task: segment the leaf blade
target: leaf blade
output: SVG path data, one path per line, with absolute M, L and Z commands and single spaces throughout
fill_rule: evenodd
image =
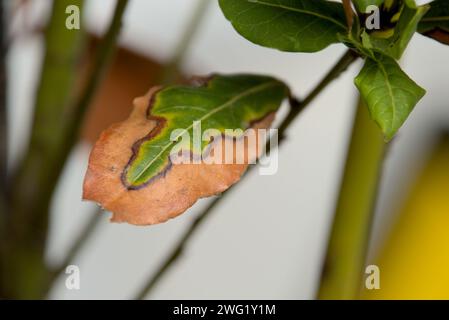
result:
M 289 52 L 315 52 L 323 49 L 331 44 L 339 42 L 338 33 L 346 31 L 345 19 L 342 4 L 321 0 L 308 1 L 302 0 L 295 1 L 281 0 L 219 0 L 220 6 L 225 16 L 232 24 L 236 31 L 248 40 L 256 44 Z
M 165 88 L 154 88 L 145 96 L 135 100 L 133 112 L 127 120 L 112 126 L 103 132 L 91 153 L 83 188 L 83 198 L 96 202 L 113 213 L 112 221 L 143 225 L 159 223 L 179 215 L 201 198 L 218 194 L 237 182 L 249 164 L 249 160 L 242 163 L 171 163 L 170 154 L 160 153 L 165 146 L 175 129 L 184 129 L 193 120 L 202 120 L 202 129 L 216 128 L 218 133 L 213 140 L 204 140 L 201 132 L 199 138 L 201 142 L 200 149 L 196 149 L 190 142 L 182 147 L 194 154 L 198 151 L 207 158 L 213 150 L 228 138 L 239 138 L 240 134 L 228 136 L 226 129 L 268 128 L 271 123 L 277 110 L 289 91 L 285 84 L 271 77 L 242 75 L 234 76 L 225 76 L 215 75 L 207 81 L 207 85 L 185 86 L 173 86 Z M 258 155 L 259 145 L 255 148 L 244 145 L 245 156 Z M 137 169 L 135 179 L 130 181 L 126 180 L 129 168 Z M 240 140 L 243 144 L 246 139 L 238 139 L 233 142 L 235 147 Z M 149 175 L 147 170 L 150 165 L 153 169 Z M 231 113 L 231 107 L 239 110 Z M 210 110 L 216 111 L 212 116 Z M 209 119 L 203 118 L 206 113 Z
M 403 72 L 395 60 L 387 56 L 378 55 L 371 58 L 367 58 L 364 66 L 355 80 L 356 85 L 368 106 L 372 118 L 379 126 L 382 130 L 387 140 L 391 140 L 410 114 L 414 107 L 425 94 L 425 90 L 420 87 Z
M 125 180 L 129 188 L 138 188 L 146 183 L 162 171 L 162 167 L 167 167 L 170 150 L 176 143 L 170 139 L 169 133 L 175 129 L 181 129 L 193 136 L 193 121 L 201 121 L 202 130 L 212 129 L 218 122 L 220 129 L 247 129 L 251 121 L 262 117 L 270 112 L 275 111 L 286 93 L 284 84 L 272 78 L 255 76 L 215 76 L 208 83 L 207 87 L 194 87 L 176 86 L 170 87 L 157 93 L 152 105 L 150 115 L 155 119 L 167 119 L 164 129 L 155 137 L 151 136 L 149 141 L 140 141 L 134 148 L 140 148 L 141 152 L 136 154 L 136 158 L 132 161 L 126 170 Z M 257 97 L 262 93 L 270 92 L 271 97 L 267 96 L 265 101 L 259 99 L 260 106 L 251 110 L 238 108 L 246 99 Z M 180 103 L 186 103 L 189 99 L 199 101 L 203 109 L 192 113 L 189 107 L 189 114 L 182 110 L 175 110 L 174 106 L 180 106 Z M 161 150 L 149 150 L 152 146 L 161 144 Z M 216 98 L 225 90 L 229 90 L 225 94 L 226 98 Z M 202 149 L 206 146 L 207 142 L 202 142 Z M 160 161 L 160 158 L 165 158 L 165 161 Z

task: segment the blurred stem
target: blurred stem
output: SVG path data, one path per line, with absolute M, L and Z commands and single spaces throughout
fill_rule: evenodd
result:
M 102 217 L 101 213 L 101 209 L 98 209 L 90 218 L 86 224 L 73 243 L 72 247 L 69 249 L 67 254 L 63 261 L 53 270 L 51 272 L 48 283 L 47 291 L 50 289 L 54 282 L 65 270 L 68 265 L 72 264 L 73 260 L 79 253 L 83 247 L 85 243 L 87 243 L 93 234 L 100 222 Z
M 170 268 L 179 258 L 188 242 L 202 224 L 212 213 L 219 204 L 234 188 L 230 189 L 210 202 L 210 203 L 196 218 L 180 239 L 173 249 L 154 274 L 152 274 L 135 297 L 135 299 L 144 299 L 154 288 Z M 292 97 L 290 101 L 291 108 L 288 114 L 279 127 L 278 132 L 279 140 L 279 147 L 284 140 L 285 134 L 290 124 L 296 119 L 303 109 L 309 105 L 324 89 L 353 63 L 358 57 L 353 51 L 348 50 L 309 94 L 301 103 Z M 270 145 L 268 140 L 266 147 L 267 153 L 270 151 Z M 255 166 L 250 166 L 245 175 Z
M 6 95 L 7 87 L 6 85 L 7 77 L 5 61 L 6 59 L 6 44 L 7 28 L 5 22 L 4 1 L 0 1 L 0 234 L 3 234 L 4 230 L 3 230 L 6 214 L 6 200 L 4 196 L 6 194 L 7 186 L 7 142 L 7 106 Z
M 362 278 L 371 228 L 372 219 L 375 205 L 385 149 L 385 143 L 380 130 L 370 118 L 368 109 L 360 99 L 355 116 L 351 140 L 347 156 L 346 164 L 330 237 L 318 295 L 318 299 L 356 299 L 359 295 L 362 283 Z
M 12 234 L 10 242 L 19 240 L 19 248 L 15 248 L 11 254 L 15 259 L 10 259 L 14 266 L 26 266 L 26 270 L 18 268 L 13 281 L 16 295 L 28 297 L 39 297 L 44 294 L 50 274 L 45 267 L 43 256 L 48 225 L 48 211 L 53 192 L 65 162 L 77 140 L 84 116 L 112 56 L 121 27 L 122 18 L 129 0 L 118 0 L 111 23 L 105 36 L 95 54 L 94 61 L 87 75 L 87 81 L 75 103 L 69 103 L 68 99 L 72 93 L 76 74 L 74 69 L 81 47 L 79 31 L 71 31 L 64 28 L 66 16 L 65 9 L 68 5 L 81 4 L 82 1 L 56 0 L 54 4 L 53 13 L 47 33 L 47 50 L 37 102 L 33 131 L 29 150 L 15 183 L 13 198 L 14 211 L 9 228 Z M 39 271 L 30 272 L 30 260 L 40 266 Z M 29 280 L 26 275 L 31 275 Z
M 179 73 L 180 66 L 186 54 L 192 43 L 193 38 L 196 36 L 198 29 L 204 18 L 207 11 L 209 4 L 213 2 L 210 0 L 197 0 L 197 5 L 193 13 L 188 22 L 184 32 L 181 37 L 174 54 L 170 61 L 166 64 L 161 74 L 160 81 L 161 84 L 166 84 L 171 83 L 177 80 Z
M 4 7 L 4 1 L 0 0 L 0 180 L 1 178 L 0 185 L 0 279 L 1 281 L 2 267 L 2 257 L 4 253 L 6 241 L 5 237 L 6 225 L 6 220 L 8 209 L 8 205 L 6 200 L 7 182 L 7 125 L 6 84 L 7 77 L 5 65 L 6 53 L 6 48 L 5 44 L 7 29 L 5 24 Z M 4 295 L 2 286 L 0 284 L 0 298 Z
M 76 77 L 76 69 L 83 41 L 83 35 L 81 31 L 75 30 L 68 30 L 65 26 L 67 16 L 65 12 L 67 6 L 72 5 L 82 6 L 83 0 L 58 0 L 53 2 L 52 13 L 45 32 L 45 55 L 42 68 L 40 81 L 35 101 L 34 117 L 30 143 L 22 163 L 17 166 L 18 171 L 12 182 L 12 191 L 10 195 L 11 209 L 7 219 L 7 248 L 1 262 L 4 266 L 0 283 L 7 288 L 3 290 L 8 297 L 23 298 L 35 298 L 40 296 L 43 283 L 45 282 L 46 272 L 44 260 L 44 251 L 47 232 L 49 202 L 62 166 L 56 160 L 59 152 L 64 123 L 67 121 L 66 112 Z
M 349 30 L 352 28 L 354 16 L 354 13 L 352 9 L 351 0 L 343 0 L 343 5 L 345 13 L 347 24 Z
M 163 69 L 160 80 L 163 85 L 174 81 L 179 73 L 179 67 L 194 37 L 211 1 L 209 0 L 198 0 L 197 6 L 180 41 L 177 46 L 174 57 L 172 59 Z M 76 255 L 81 251 L 84 245 L 95 231 L 95 230 L 99 223 L 101 217 L 99 213 L 96 213 L 86 225 L 86 226 L 81 232 L 79 236 L 75 241 L 73 247 L 71 248 L 61 264 L 56 269 L 52 271 L 50 278 L 50 283 L 52 284 L 71 262 Z

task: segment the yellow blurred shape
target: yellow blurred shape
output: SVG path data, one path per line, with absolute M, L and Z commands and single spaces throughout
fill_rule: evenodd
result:
M 389 239 L 380 254 L 377 264 L 380 269 L 380 290 L 362 290 L 362 299 L 449 299 L 449 138 L 444 138 L 437 146 L 412 189 Z

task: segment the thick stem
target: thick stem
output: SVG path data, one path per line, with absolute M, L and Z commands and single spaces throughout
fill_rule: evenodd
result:
M 355 116 L 351 140 L 347 156 L 346 165 L 330 237 L 318 294 L 318 299 L 354 299 L 358 297 L 361 286 L 372 219 L 385 148 L 385 143 L 379 129 L 369 117 L 368 109 L 361 100 Z
M 30 147 L 24 163 L 15 182 L 13 197 L 14 211 L 9 228 L 11 235 L 9 242 L 18 244 L 10 254 L 17 257 L 10 259 L 16 275 L 11 281 L 16 295 L 28 297 L 40 297 L 45 291 L 50 273 L 45 267 L 43 256 L 47 231 L 49 206 L 53 192 L 68 155 L 77 141 L 84 116 L 112 56 L 121 27 L 122 18 L 129 0 L 118 0 L 110 26 L 96 53 L 93 64 L 87 75 L 87 81 L 75 103 L 68 103 L 67 94 L 74 85 L 75 69 L 66 67 L 69 62 L 75 64 L 79 55 L 75 54 L 81 49 L 80 43 L 73 40 L 74 35 L 78 33 L 61 27 L 65 25 L 65 7 L 75 2 L 56 0 L 54 4 L 54 9 L 47 39 L 47 50 L 40 90 L 38 95 L 36 113 Z M 40 266 L 40 272 L 32 272 L 18 268 L 16 266 L 30 266 L 30 259 Z M 27 288 L 31 283 L 35 287 L 32 291 Z M 26 274 L 33 274 L 31 279 L 26 278 Z M 70 81 L 66 80 L 70 74 Z M 59 101 L 54 97 L 60 97 Z
M 198 30 L 198 28 L 204 17 L 208 7 L 211 2 L 210 0 L 199 0 L 198 5 L 188 23 L 188 25 L 178 44 L 174 55 L 172 59 L 164 68 L 161 77 L 161 84 L 169 83 L 175 80 L 179 72 L 179 68 L 182 61 Z M 74 242 L 73 247 L 68 252 L 61 265 L 59 265 L 56 269 L 52 271 L 50 278 L 51 285 L 57 277 L 65 270 L 65 268 L 82 249 L 84 245 L 95 231 L 96 227 L 101 219 L 99 212 L 92 217 L 92 218 Z
M 181 255 L 183 250 L 190 239 L 207 217 L 209 217 L 218 204 L 231 192 L 232 188 L 210 202 L 208 207 L 198 215 L 195 220 L 182 236 L 170 254 L 163 262 L 155 273 L 151 275 L 142 288 L 135 297 L 135 299 L 143 299 L 149 294 L 169 269 L 178 259 Z M 357 55 L 349 49 L 302 102 L 292 99 L 291 107 L 288 114 L 281 124 L 278 130 L 278 136 L 280 137 L 279 146 L 282 142 L 289 125 L 294 121 L 304 108 L 310 104 L 326 87 L 344 71 L 357 59 Z M 267 143 L 266 148 L 268 153 L 270 144 Z M 254 168 L 249 166 L 249 169 Z
M 45 38 L 46 51 L 42 67 L 41 77 L 36 97 L 32 133 L 28 149 L 25 155 L 24 160 L 17 168 L 19 173 L 13 177 L 12 190 L 10 197 L 11 208 L 7 218 L 7 238 L 5 242 L 6 250 L 1 262 L 3 266 L 1 284 L 4 288 L 5 296 L 20 298 L 32 298 L 40 296 L 42 286 L 45 281 L 46 271 L 43 255 L 46 241 L 49 200 L 59 175 L 58 168 L 62 167 L 55 160 L 61 142 L 60 138 L 64 129 L 63 125 L 67 120 L 65 114 L 75 81 L 75 73 L 83 39 L 82 32 L 65 28 L 67 16 L 65 12 L 68 5 L 76 5 L 81 7 L 83 1 L 58 0 L 53 2 L 52 14 L 46 29 Z

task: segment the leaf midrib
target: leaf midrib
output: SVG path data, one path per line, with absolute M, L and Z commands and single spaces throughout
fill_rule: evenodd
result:
M 292 11 L 306 14 L 315 16 L 322 19 L 327 20 L 335 24 L 344 29 L 346 29 L 346 26 L 342 23 L 339 22 L 339 21 L 332 18 L 312 11 L 286 6 L 285 5 L 268 3 L 262 1 L 256 0 L 250 0 L 252 1 L 246 0 L 249 2 L 267 6 L 272 7 L 279 8 Z
M 222 111 L 227 107 L 235 103 L 239 100 L 244 98 L 249 95 L 273 86 L 280 85 L 280 83 L 275 81 L 272 81 L 259 85 L 247 90 L 240 93 L 221 105 L 202 116 L 198 121 L 203 121 L 207 119 L 216 113 Z M 131 182 L 131 184 L 135 183 L 151 166 L 170 146 L 174 144 L 174 141 L 171 141 L 164 146 L 163 146 L 161 151 L 145 166 Z M 193 122 L 179 134 L 175 137 L 175 141 L 186 132 L 193 128 Z
M 392 116 L 391 122 L 389 127 L 389 131 L 391 131 L 394 125 L 394 122 L 396 118 L 396 105 L 392 88 L 388 74 L 383 64 L 379 59 L 375 59 L 375 60 L 379 67 L 385 78 L 385 82 L 388 89 L 389 96 L 391 100 L 393 113 Z

